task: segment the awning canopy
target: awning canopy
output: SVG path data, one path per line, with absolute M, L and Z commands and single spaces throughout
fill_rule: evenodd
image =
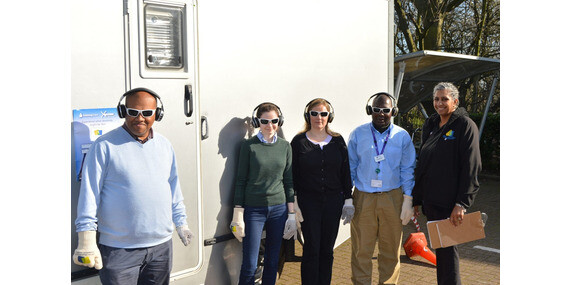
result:
M 473 76 L 500 69 L 500 59 L 495 59 L 466 55 L 434 51 L 420 51 L 396 57 L 394 60 L 394 74 L 397 79 L 395 85 L 395 95 L 398 100 L 398 105 L 401 113 L 406 113 L 420 102 L 432 95 L 432 90 L 437 83 L 445 81 L 457 84 L 460 81 Z

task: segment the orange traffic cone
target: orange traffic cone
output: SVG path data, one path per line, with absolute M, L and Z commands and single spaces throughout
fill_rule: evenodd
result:
M 410 218 L 412 219 L 417 229 L 417 233 L 411 233 L 405 242 L 404 247 L 406 253 L 409 258 L 414 256 L 419 255 L 435 265 L 436 265 L 436 258 L 435 254 L 430 251 L 427 246 L 427 242 L 426 238 L 424 234 L 421 230 L 420 226 L 416 218 L 414 216 Z
M 404 247 L 406 254 L 409 258 L 414 256 L 419 255 L 427 260 L 436 266 L 436 257 L 434 253 L 427 247 L 427 241 L 423 232 L 418 232 L 416 233 L 411 233 L 405 242 Z

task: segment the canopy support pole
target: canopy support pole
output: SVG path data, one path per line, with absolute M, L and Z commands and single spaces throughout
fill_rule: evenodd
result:
M 406 64 L 403 60 L 399 64 L 399 71 L 396 84 L 395 87 L 394 93 L 395 101 L 398 102 L 399 97 L 402 84 L 404 77 L 405 70 Z M 397 106 L 392 106 L 395 107 Z
M 417 105 L 420 111 L 425 119 L 429 119 L 427 118 L 429 117 L 424 107 L 420 101 Z
M 497 71 L 494 76 L 494 80 L 489 94 L 483 116 L 480 124 L 479 131 L 479 138 L 481 141 L 483 131 L 484 129 L 485 123 L 488 113 L 492 99 L 493 95 L 494 94 L 498 79 L 498 76 Z

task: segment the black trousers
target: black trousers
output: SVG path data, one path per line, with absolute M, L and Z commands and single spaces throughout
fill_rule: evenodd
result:
M 437 275 L 437 281 L 439 285 L 460 285 L 461 283 L 459 268 L 459 256 L 457 246 L 451 246 L 449 247 L 436 249 Z M 445 208 L 428 204 L 423 204 L 423 212 L 427 217 L 428 221 L 445 219 L 450 217 L 453 208 Z
M 304 240 L 303 253 L 301 265 L 301 274 L 302 284 L 330 284 L 331 282 L 333 259 L 333 249 L 338 232 L 340 219 L 344 202 L 344 198 L 342 193 L 298 193 L 297 197 L 299 206 L 303 216 L 304 220 L 301 225 Z

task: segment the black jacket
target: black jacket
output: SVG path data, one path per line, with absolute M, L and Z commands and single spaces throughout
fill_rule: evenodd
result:
M 293 138 L 291 142 L 292 150 L 292 172 L 294 188 L 297 195 L 302 195 L 305 193 L 336 193 L 343 194 L 345 199 L 352 198 L 351 191 L 352 186 L 347 147 L 342 136 L 334 136 L 328 144 L 321 148 L 308 140 L 305 133 L 300 133 Z
M 423 126 L 422 139 L 418 161 L 415 171 L 415 185 L 412 192 L 413 196 L 413 205 L 430 204 L 447 208 L 453 208 L 456 202 L 467 208 L 471 206 L 479 188 L 478 175 L 481 169 L 481 160 L 479 146 L 479 133 L 476 124 L 469 118 L 465 108 L 458 108 L 443 127 L 439 128 L 440 118 L 439 114 L 434 114 L 426 120 Z

